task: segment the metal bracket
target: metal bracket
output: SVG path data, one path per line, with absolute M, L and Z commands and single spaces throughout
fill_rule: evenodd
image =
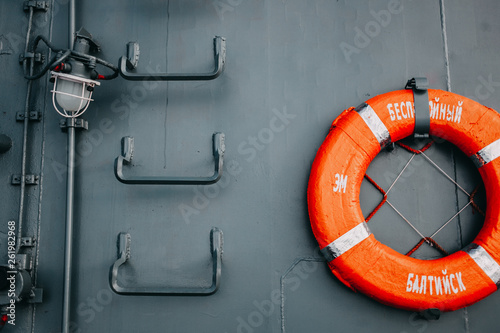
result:
M 18 270 L 25 270 L 29 271 L 32 269 L 32 265 L 31 256 L 28 254 L 16 254 L 16 255 L 15 259 Z
M 34 110 L 36 111 L 30 111 L 28 114 L 28 119 L 31 121 L 40 121 L 42 117 L 42 113 L 38 111 Z M 25 113 L 20 111 L 16 113 L 16 121 L 20 122 L 24 121 L 25 117 Z
M 137 68 L 140 52 L 139 44 L 136 42 L 129 42 L 127 45 L 127 55 L 126 64 L 127 68 L 132 70 L 133 69 Z
M 139 47 L 137 43 L 128 44 L 128 56 L 122 56 L 120 60 L 120 73 L 122 77 L 128 80 L 139 81 L 188 81 L 211 80 L 217 78 L 224 70 L 226 52 L 225 43 L 225 38 L 218 36 L 214 37 L 214 52 L 215 66 L 213 71 L 209 73 L 194 74 L 190 73 L 133 73 L 128 71 L 128 69 L 134 69 L 137 65 L 139 53 Z
M 27 298 L 27 302 L 31 304 L 35 303 L 38 304 L 43 302 L 43 289 L 41 288 L 32 288 L 29 295 L 29 298 Z
M 34 62 L 37 63 L 44 63 L 45 59 L 45 55 L 41 53 L 25 52 L 27 53 L 21 54 L 19 56 L 19 63 L 21 63 L 21 64 L 27 59 L 34 59 Z
M 60 127 L 63 132 L 67 132 L 68 127 L 73 127 L 76 129 L 81 129 L 88 130 L 88 122 L 85 120 L 81 118 L 66 118 L 60 120 Z
M 20 246 L 23 247 L 31 247 L 35 246 L 35 241 L 34 237 L 22 237 Z
M 37 175 L 32 175 L 30 174 L 25 176 L 25 180 L 24 181 L 25 185 L 38 185 L 39 176 Z M 12 185 L 21 185 L 22 181 L 22 175 L 12 175 L 11 182 Z
M 49 2 L 47 1 L 24 1 L 23 6 L 24 11 L 28 11 L 30 7 L 31 7 L 36 10 L 40 10 L 47 11 L 49 7 Z
M 125 162 L 129 163 L 132 161 L 134 150 L 134 138 L 132 137 L 128 137 L 128 136 L 122 138 L 122 155 Z
M 173 177 L 149 176 L 125 177 L 123 174 L 123 164 L 131 162 L 133 154 L 133 144 L 134 142 L 132 137 L 124 137 L 122 140 L 122 155 L 118 156 L 115 161 L 115 175 L 118 180 L 124 184 L 143 185 L 207 185 L 215 183 L 221 178 L 223 170 L 223 159 L 225 150 L 224 133 L 214 133 L 213 138 L 213 154 L 215 161 L 215 170 L 213 175 L 208 177 Z
M 427 90 L 428 84 L 427 78 L 423 77 L 418 77 L 409 79 L 404 89 L 412 89 L 414 98 L 415 120 L 414 138 L 428 138 L 430 129 L 430 115 L 428 94 Z
M 220 283 L 222 264 L 223 240 L 223 235 L 221 230 L 217 228 L 213 228 L 210 233 L 211 243 L 211 250 L 213 265 L 212 282 L 211 286 L 205 288 L 201 287 L 124 287 L 118 284 L 118 275 L 119 267 L 126 263 L 130 256 L 130 245 L 131 239 L 130 234 L 122 232 L 118 236 L 118 258 L 112 266 L 110 270 L 109 282 L 112 290 L 118 294 L 125 295 L 161 296 L 175 295 L 176 296 L 201 296 L 212 295 L 218 290 Z

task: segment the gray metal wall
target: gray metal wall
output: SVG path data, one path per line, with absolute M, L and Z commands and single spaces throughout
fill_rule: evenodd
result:
M 367 1 L 229 0 L 145 1 L 89 0 L 77 2 L 76 27 L 85 26 L 102 45 L 101 57 L 116 64 L 130 40 L 139 42 L 141 49 L 138 71 L 204 72 L 213 66 L 212 38 L 217 34 L 227 39 L 226 70 L 217 80 L 202 82 L 132 82 L 119 78 L 96 88 L 93 103 L 83 117 L 89 121 L 89 130 L 77 135 L 77 164 L 72 323 L 73 332 L 443 332 L 498 332 L 496 310 L 500 300 L 498 293 L 466 309 L 443 314 L 438 321 L 425 321 L 410 312 L 390 308 L 351 291 L 335 279 L 318 254 L 307 216 L 306 189 L 311 163 L 332 122 L 347 107 L 357 105 L 375 95 L 402 88 L 409 77 L 428 76 L 431 88 L 448 89 L 500 110 L 498 55 L 500 48 L 499 3 L 492 0 Z M 33 254 L 35 286 L 43 289 L 43 304 L 17 306 L 15 327 L 7 325 L 6 332 L 60 332 L 64 249 L 66 134 L 59 129 L 59 117 L 53 110 L 46 76 L 34 84 L 29 107 L 44 113 L 40 122 L 30 122 L 27 148 L 28 173 L 40 175 L 39 185 L 27 187 L 23 234 L 37 237 L 36 247 L 25 250 Z M 0 1 L 0 78 L 0 132 L 13 138 L 14 147 L 0 157 L 2 195 L 0 202 L 0 252 L 6 248 L 6 221 L 18 220 L 20 187 L 9 184 L 11 175 L 21 173 L 23 124 L 15 121 L 15 113 L 24 110 L 27 86 L 18 62 L 26 38 L 27 18 L 20 1 Z M 207 297 L 123 296 L 112 293 L 108 281 L 109 269 L 117 257 L 117 234 L 130 232 L 132 258 L 121 272 L 128 283 L 146 286 L 210 285 L 211 265 L 209 230 L 215 226 L 224 231 L 223 273 L 219 292 Z M 408 216 L 418 224 L 445 222 L 468 199 L 456 195 L 454 186 L 438 177 L 431 165 L 421 160 L 397 190 L 395 201 L 408 202 Z M 209 175 L 213 168 L 211 133 L 220 131 L 226 134 L 225 170 L 221 182 L 208 186 L 135 186 L 119 183 L 113 175 L 113 160 L 119 155 L 122 136 L 135 137 L 134 163 L 124 171 L 132 175 Z M 385 206 L 370 226 L 378 238 L 404 253 L 419 240 L 389 208 Z M 56 46 L 67 47 L 67 0 L 54 0 L 48 13 L 36 12 L 33 35 L 46 34 Z M 479 178 L 458 152 L 440 144 L 428 153 L 470 191 Z M 471 241 L 482 219 L 469 210 L 438 239 L 452 252 Z M 398 149 L 392 153 L 383 153 L 368 171 L 386 190 L 391 180 L 383 175 L 389 166 L 397 169 L 410 155 Z M 363 183 L 363 209 L 368 213 L 381 195 Z M 422 249 L 422 256 L 433 257 L 433 249 Z

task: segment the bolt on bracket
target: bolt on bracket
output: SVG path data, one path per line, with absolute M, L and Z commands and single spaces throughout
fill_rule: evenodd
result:
M 28 120 L 31 121 L 40 121 L 42 117 L 42 113 L 38 111 L 34 110 L 35 111 L 30 111 L 28 114 Z M 17 112 L 16 115 L 16 121 L 20 122 L 24 121 L 25 117 L 25 113 L 23 112 Z
M 27 52 L 24 53 L 19 55 L 19 63 L 21 63 L 21 64 L 27 59 L 33 59 L 35 63 L 44 63 L 45 59 L 45 55 L 41 53 Z
M 38 175 L 34 175 L 28 174 L 27 176 L 26 174 L 24 181 L 25 185 L 38 185 L 39 177 Z M 21 185 L 22 181 L 22 175 L 12 175 L 11 180 L 11 184 L 14 185 Z
M 21 240 L 21 247 L 31 247 L 35 246 L 35 238 L 33 237 L 22 237 Z
M 67 132 L 68 127 L 73 127 L 76 129 L 88 130 L 88 122 L 85 120 L 81 118 L 66 118 L 64 119 L 60 119 L 60 127 L 63 132 Z
M 47 1 L 24 1 L 23 5 L 23 9 L 24 11 L 28 11 L 31 6 L 34 10 L 38 10 L 47 11 L 49 7 L 49 2 Z

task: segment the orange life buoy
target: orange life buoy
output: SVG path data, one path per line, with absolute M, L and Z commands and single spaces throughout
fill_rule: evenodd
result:
M 484 224 L 479 234 L 469 246 L 446 257 L 433 260 L 421 260 L 403 255 L 377 241 L 370 231 L 361 211 L 359 200 L 360 187 L 368 165 L 384 146 L 413 134 L 415 119 L 413 102 L 414 98 L 411 90 L 394 91 L 374 97 L 359 107 L 346 110 L 333 122 L 330 132 L 318 151 L 312 167 L 308 187 L 308 206 L 312 229 L 333 274 L 349 287 L 370 296 L 382 303 L 407 310 L 418 311 L 435 308 L 444 311 L 452 311 L 472 304 L 495 292 L 500 281 L 500 158 L 500 116 L 497 112 L 463 96 L 440 90 L 429 89 L 430 135 L 442 138 L 454 144 L 473 160 L 478 168 L 486 188 L 487 208 Z

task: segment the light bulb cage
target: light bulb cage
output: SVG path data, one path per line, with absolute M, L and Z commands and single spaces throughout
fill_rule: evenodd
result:
M 91 101 L 93 101 L 92 96 L 93 92 L 93 88 L 100 85 L 100 82 L 94 80 L 88 79 L 73 75 L 64 73 L 57 72 L 51 71 L 51 77 L 54 81 L 54 87 L 52 91 L 51 89 L 53 105 L 56 111 L 62 116 L 68 118 L 74 118 L 78 117 L 84 113 L 87 109 Z M 74 111 L 66 110 L 61 107 L 62 111 L 60 109 L 56 100 L 56 94 L 66 95 L 80 100 L 80 105 L 78 109 Z M 57 90 L 57 85 L 59 80 L 64 80 L 76 83 L 81 84 L 81 94 L 78 95 L 60 91 Z M 85 98 L 85 94 L 86 90 L 90 92 L 89 96 Z

